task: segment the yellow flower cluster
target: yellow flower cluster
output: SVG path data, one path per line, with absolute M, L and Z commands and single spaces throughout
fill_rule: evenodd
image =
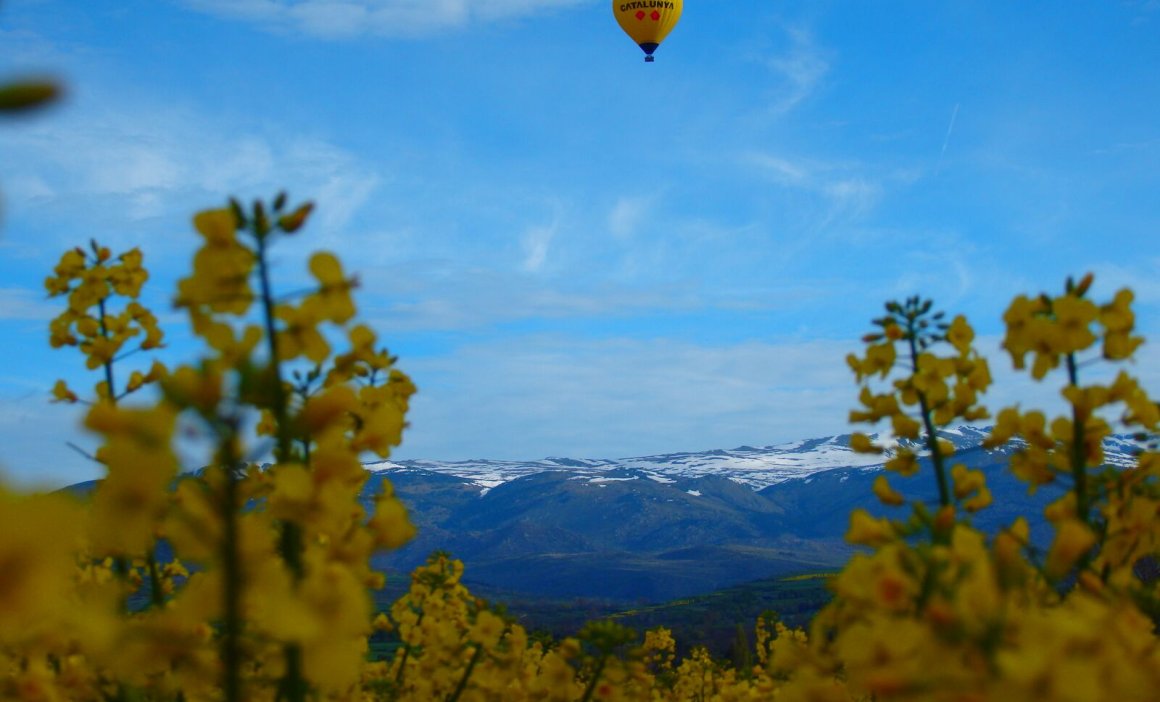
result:
M 137 249 L 117 258 L 97 244 L 67 252 L 46 285 L 53 295 L 68 295 L 69 307 L 50 327 L 52 345 L 77 345 L 86 353 L 88 366 L 105 370 L 84 423 L 103 440 L 95 455 L 106 475 L 83 504 L 59 496 L 27 498 L 2 514 L 25 525 L 6 529 L 0 563 L 20 577 L 11 588 L 0 584 L 0 607 L 9 607 L 0 626 L 20 638 L 6 638 L 0 651 L 0 697 L 26 699 L 306 699 L 309 694 L 357 699 L 371 621 L 370 588 L 382 587 L 384 577 L 369 566 L 372 553 L 404 544 L 415 532 L 402 505 L 386 485 L 369 515 L 358 499 L 367 478 L 359 453 L 370 450 L 384 457 L 399 443 L 413 386 L 366 326 L 346 326 L 355 313 L 349 292 L 354 286 L 331 254 L 314 254 L 309 267 L 319 285 L 294 302 L 275 302 L 268 269 L 267 246 L 303 225 L 311 206 L 284 213 L 285 197 L 279 196 L 269 218 L 260 202 L 246 218 L 238 206 L 199 213 L 193 225 L 203 238 L 191 275 L 179 282 L 177 302 L 209 349 L 198 363 L 169 370 L 155 363 L 148 373 L 134 372 L 120 388 L 114 382 L 126 340 L 143 333 L 140 349 L 154 348 L 161 340 L 153 315 L 135 302 L 147 277 Z M 214 462 L 197 476 L 179 476 L 174 441 L 179 422 L 215 440 Z M 245 428 L 264 413 L 278 441 L 272 466 L 246 465 Z M 161 387 L 160 398 L 131 408 L 117 401 L 154 381 Z M 332 357 L 326 324 L 349 340 L 349 349 Z M 77 394 L 60 382 L 53 391 L 60 400 L 79 401 Z M 291 365 L 303 356 L 315 365 L 303 375 Z M 123 313 L 111 309 L 116 296 L 130 299 Z
M 1093 279 L 1090 273 L 1076 284 L 1069 280 L 1063 295 L 1053 297 L 1043 294 L 1033 299 L 1021 295 L 1014 300 L 1004 315 L 1007 331 L 1004 346 L 1010 353 L 1016 368 L 1024 369 L 1026 353 L 1034 354 L 1031 376 L 1040 380 L 1052 369 L 1058 367 L 1061 358 L 1086 350 L 1098 341 L 1102 343 L 1102 356 L 1109 360 L 1123 360 L 1129 358 L 1144 340 L 1132 335 L 1135 318 L 1130 306 L 1135 296 L 1129 289 L 1120 290 L 1111 302 L 1099 306 L 1085 297 Z M 1103 329 L 1094 332 L 1095 325 Z
M 143 267 L 143 253 L 135 248 L 114 258 L 108 248 L 91 240 L 89 250 L 78 247 L 64 253 L 54 271 L 45 281 L 45 287 L 50 297 L 67 296 L 68 307 L 50 322 L 50 343 L 53 348 L 76 345 L 85 355 L 88 370 L 105 369 L 104 385 L 98 385 L 98 397 L 116 399 L 117 395 L 111 385 L 113 363 L 126 353 L 125 346 L 133 337 L 142 337 L 135 350 L 150 350 L 162 346 L 163 335 L 153 314 L 137 301 L 149 274 Z M 157 379 L 164 369 L 156 365 L 147 376 L 137 371 L 122 394 L 128 394 Z M 76 402 L 80 398 L 61 380 L 52 390 L 57 401 Z M 124 298 L 128 301 L 119 312 L 113 308 L 114 298 Z
M 1160 616 L 1160 584 L 1154 576 L 1141 576 L 1141 566 L 1160 558 L 1160 476 L 1156 449 L 1142 451 L 1133 468 L 1105 469 L 1102 445 L 1117 420 L 1121 429 L 1155 436 L 1160 426 L 1160 412 L 1132 377 L 1121 371 L 1111 386 L 1078 384 L 1078 355 L 1101 343 L 1105 360 L 1126 360 L 1136 345 L 1127 290 L 1102 307 L 1084 298 L 1092 282 L 1089 276 L 1059 297 L 1017 298 L 1008 311 L 1006 346 L 1018 368 L 1029 351 L 1036 354 L 1031 373 L 1038 380 L 1063 363 L 1068 369 L 1068 382 L 1062 392 L 1073 412 L 1049 422 L 1041 412 L 1004 408 L 983 447 L 992 449 L 1017 439 L 1009 468 L 1033 488 L 1059 478 L 1071 488 L 1045 511 L 1055 535 L 1044 557 L 1034 555 L 1027 522 L 1022 518 L 989 539 L 956 512 L 981 509 L 991 502 L 982 473 L 958 464 L 950 468 L 950 488 L 934 509 L 915 500 L 909 520 L 877 518 L 862 510 L 852 513 L 847 540 L 871 549 L 854 557 L 832 583 L 836 598 L 813 620 L 810 639 L 811 665 L 834 672 L 853 699 L 900 700 L 1147 700 L 1160 688 L 1160 643 L 1155 632 Z M 869 353 L 849 360 L 860 382 L 873 373 L 885 378 L 895 370 L 893 354 L 882 347 L 906 341 L 912 362 L 893 383 L 894 392 L 875 396 L 863 385 L 863 409 L 851 414 L 854 421 L 891 420 L 897 436 L 914 439 L 906 427 L 926 425 L 925 445 L 937 478 L 950 451 L 934 433 L 950 416 L 968 420 L 986 415 L 972 393 L 985 391 L 987 382 L 972 383 L 971 374 L 985 368 L 970 349 L 972 333 L 961 317 L 949 325 L 920 325 L 930 306 L 915 299 L 889 305 L 883 333 L 868 336 Z M 918 469 L 910 451 L 900 448 L 888 466 L 910 475 Z M 873 490 L 886 505 L 906 504 L 882 477 Z M 945 342 L 955 347 L 955 356 L 940 359 L 921 349 Z M 862 434 L 850 442 L 856 450 L 883 451 Z M 901 407 L 917 407 L 919 416 L 899 418 Z M 953 391 L 939 381 L 957 377 Z
M 680 659 L 667 629 L 637 634 L 612 622 L 594 622 L 559 643 L 541 641 L 462 586 L 463 564 L 439 552 L 411 575 L 410 590 L 386 612 L 374 613 L 369 593 L 385 581 L 369 564 L 373 553 L 406 544 L 415 530 L 388 482 L 370 506 L 358 499 L 368 477 L 359 460 L 365 450 L 384 457 L 400 442 L 413 386 L 368 327 L 354 323 L 353 280 L 328 253 L 315 254 L 307 265 L 317 285 L 289 300 L 274 295 L 267 247 L 303 227 L 313 207 L 288 208 L 280 195 L 269 210 L 261 203 L 202 212 L 193 221 L 204 242 L 176 297 L 208 351 L 193 365 L 137 371 L 118 389 L 113 372 L 127 339 L 143 333 L 145 350 L 161 342 L 153 317 L 135 303 L 146 275 L 135 250 L 116 259 L 99 245 L 67 252 L 46 286 L 70 304 L 50 328 L 53 346 L 77 345 L 103 374 L 85 422 L 104 442 L 95 455 L 107 473 L 91 496 L 16 495 L 0 489 L 0 700 L 264 701 L 723 701 L 825 702 L 883 700 L 1153 700 L 1160 687 L 1160 577 L 1160 454 L 1152 446 L 1128 469 L 1103 468 L 1102 440 L 1118 426 L 1155 437 L 1160 412 L 1134 378 L 1121 372 L 1110 385 L 1079 385 L 1078 356 L 1098 345 L 1104 360 L 1127 361 L 1138 344 L 1128 291 L 1103 306 L 1086 300 L 1089 278 L 1057 297 L 1018 298 L 1008 312 L 1006 346 L 1017 366 L 1032 352 L 1035 378 L 1066 364 L 1070 416 L 1054 418 L 1010 407 L 999 412 L 987 448 L 1013 442 L 1012 471 L 1031 487 L 1061 481 L 1070 489 L 1046 510 L 1054 535 L 1046 554 L 1037 555 L 1024 517 L 989 537 L 973 527 L 969 515 L 992 502 L 983 472 L 947 463 L 953 449 L 936 434 L 939 427 L 989 416 L 978 400 L 992 380 L 964 317 L 948 322 L 918 297 L 889 305 L 863 355 L 848 358 L 862 389 L 853 422 L 888 422 L 897 443 L 854 434 L 854 449 L 887 455 L 887 467 L 903 477 L 917 475 L 925 451 L 939 488 L 939 504 L 910 500 L 882 475 L 872 489 L 885 505 L 911 507 L 905 520 L 852 512 L 847 540 L 863 548 L 832 581 L 833 599 L 804 631 L 759 618 L 754 655 L 725 665 L 700 648 Z M 179 475 L 174 443 L 179 425 L 213 439 L 214 460 L 196 475 Z M 254 427 L 273 446 L 274 462 L 259 468 L 246 441 Z M 128 407 L 117 400 L 152 382 L 161 390 L 154 400 Z M 66 402 L 81 399 L 61 382 L 53 394 Z M 122 313 L 111 309 L 116 296 L 130 299 Z
M 888 419 L 896 442 L 886 468 L 908 478 L 920 470 L 916 447 L 922 434 L 936 474 L 942 508 L 956 504 L 971 513 L 990 505 L 991 496 L 982 474 L 958 464 L 947 469 L 945 462 L 953 453 L 953 446 L 938 437 L 935 429 L 960 421 L 973 422 L 990 416 L 978 400 L 991 384 L 989 365 L 972 347 L 974 332 L 962 315 L 945 324 L 943 312 L 932 313 L 933 303 L 913 297 L 903 303 L 887 302 L 886 315 L 873 321 L 882 330 L 863 337 L 867 345 L 865 356 L 850 354 L 846 359 L 861 386 L 859 399 L 863 407 L 849 413 L 851 423 L 875 423 Z M 883 476 L 875 484 L 874 492 L 886 505 L 904 505 L 905 497 Z M 854 433 L 850 445 L 856 452 L 884 453 L 886 446 L 874 444 L 866 434 Z M 876 376 L 882 381 L 891 380 L 888 392 L 874 393 L 869 382 Z M 952 347 L 947 355 L 937 355 L 932 349 L 941 344 Z M 901 361 L 897 345 L 902 345 Z M 902 373 L 892 377 L 901 367 Z
M 1056 529 L 1045 567 L 1049 576 L 1060 577 L 1078 566 L 1088 583 L 1107 584 L 1143 599 L 1156 596 L 1140 590 L 1133 572 L 1138 562 L 1156 553 L 1156 543 L 1141 522 L 1160 516 L 1155 453 L 1142 452 L 1134 469 L 1121 472 L 1104 468 L 1104 441 L 1118 425 L 1122 430 L 1154 435 L 1160 425 L 1160 406 L 1151 400 L 1135 378 L 1121 369 L 1111 384 L 1080 384 L 1079 372 L 1085 352 L 1112 362 L 1128 361 L 1143 339 L 1134 335 L 1133 295 L 1127 288 L 1117 292 L 1112 301 L 1100 305 L 1086 298 L 1093 279 L 1090 274 L 1076 284 L 1068 280 L 1062 296 L 1017 297 L 1004 316 L 1008 326 L 1004 344 L 1017 368 L 1023 367 L 1025 353 L 1035 353 L 1032 375 L 1039 379 L 1063 363 L 1068 377 L 1061 392 L 1071 413 L 1048 420 L 1042 412 L 1006 408 L 999 413 L 995 428 L 985 447 L 995 447 L 1017 438 L 1021 445 L 1011 459 L 1011 470 L 1034 490 L 1041 485 L 1059 480 L 1070 484 L 1071 489 L 1047 509 L 1046 516 Z

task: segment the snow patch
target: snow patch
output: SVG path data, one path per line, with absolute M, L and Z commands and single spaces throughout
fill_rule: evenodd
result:
M 545 472 L 554 472 L 563 479 L 580 480 L 597 485 L 644 478 L 659 483 L 671 483 L 697 479 L 711 475 L 726 478 L 755 491 L 788 480 L 806 480 L 817 473 L 837 469 L 848 469 L 866 471 L 880 470 L 893 451 L 883 455 L 854 453 L 847 444 L 847 434 L 782 443 L 758 449 L 747 446 L 732 450 L 674 453 L 617 459 L 570 459 L 558 457 L 534 461 L 488 460 L 443 461 L 421 460 L 383 461 L 365 465 L 369 471 L 377 473 L 428 471 L 456 477 L 468 484 L 488 490 L 510 481 Z M 1133 454 L 1140 449 L 1124 436 L 1115 436 L 1105 442 L 1106 460 L 1110 465 L 1125 466 L 1134 463 Z M 940 433 L 953 440 L 959 450 L 970 449 L 987 433 L 987 428 L 964 425 L 940 429 Z M 870 437 L 876 442 L 896 450 L 900 439 L 887 430 Z M 921 455 L 925 453 L 913 441 L 901 440 Z M 999 451 L 1006 455 L 1019 446 L 1014 442 Z M 618 477 L 633 473 L 636 477 Z

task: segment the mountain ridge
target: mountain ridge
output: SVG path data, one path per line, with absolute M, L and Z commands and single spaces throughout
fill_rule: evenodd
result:
M 406 506 L 418 530 L 413 541 L 400 549 L 375 556 L 375 566 L 395 574 L 407 573 L 438 549 L 465 561 L 467 580 L 486 589 L 551 598 L 599 598 L 628 602 L 662 602 L 752 581 L 840 567 L 855 550 L 843 541 L 851 509 L 865 509 L 873 514 L 905 517 L 907 507 L 886 507 L 873 496 L 872 486 L 889 455 L 857 454 L 849 448 L 849 433 L 766 446 L 662 454 L 613 460 L 554 457 L 532 461 L 384 461 L 368 464 L 369 475 L 360 499 L 369 511 L 387 479 Z M 1018 514 L 1031 515 L 1031 543 L 1045 547 L 1052 533 L 1041 517 L 1043 507 L 1061 495 L 1064 487 L 1050 483 L 1029 496 L 1026 485 L 1005 468 L 1016 442 L 991 450 L 980 448 L 988 428 L 960 425 L 940 434 L 957 448 L 951 460 L 984 472 L 995 503 L 971 517 L 977 527 L 991 533 L 1010 524 Z M 937 492 L 927 459 L 920 459 L 921 469 L 915 477 L 891 476 L 895 486 L 910 498 L 937 504 Z M 1107 463 L 1119 466 L 1131 464 L 1139 447 L 1128 435 L 1105 440 Z M 888 445 L 904 444 L 887 435 L 873 437 Z M 65 488 L 79 493 L 91 489 L 91 483 Z
M 664 482 L 706 475 L 721 475 L 758 491 L 786 480 L 798 479 L 829 470 L 853 468 L 879 469 L 892 454 L 892 447 L 907 445 L 915 448 L 920 455 L 926 454 L 919 442 L 900 440 L 888 434 L 868 434 L 875 442 L 888 447 L 885 454 L 859 454 L 848 447 L 851 434 L 841 434 L 757 447 L 745 445 L 732 449 L 714 449 L 697 452 L 679 452 L 616 459 L 552 457 L 530 460 L 507 460 L 477 459 L 454 461 L 419 459 L 377 461 L 365 464 L 369 471 L 396 474 L 407 471 L 422 470 L 459 477 L 480 487 L 482 496 L 495 487 L 527 475 L 555 471 L 569 471 L 579 479 L 586 475 L 594 482 L 641 478 Z M 938 434 L 952 443 L 960 457 L 964 451 L 985 451 L 992 456 L 1008 456 L 1021 442 L 1015 441 L 995 449 L 982 449 L 981 444 L 992 428 L 969 425 L 960 425 L 942 430 Z M 1129 465 L 1131 436 L 1115 435 L 1105 440 L 1110 464 Z
M 623 459 L 574 459 L 557 457 L 532 461 L 404 461 L 369 464 L 373 482 L 390 479 L 401 499 L 410 506 L 419 535 L 410 546 L 382 557 L 383 566 L 402 570 L 418 564 L 433 549 L 447 550 L 466 563 L 468 577 L 489 587 L 539 596 L 588 597 L 657 602 L 702 593 L 754 580 L 840 566 L 854 551 L 843 539 L 851 509 L 862 508 L 876 515 L 904 516 L 904 509 L 881 505 L 871 490 L 889 455 L 859 454 L 849 449 L 849 433 L 766 446 L 664 454 Z M 1061 486 L 1047 485 L 1028 497 L 1026 485 L 1004 468 L 1017 442 L 991 450 L 980 448 L 989 428 L 963 425 L 940 433 L 957 448 L 951 460 L 985 472 L 996 503 L 971 518 L 988 533 L 1007 526 L 1019 513 L 1035 515 L 1063 492 Z M 915 478 L 897 478 L 896 487 L 912 498 L 935 504 L 937 490 L 926 459 L 920 459 L 923 468 Z M 1131 437 L 1110 437 L 1105 447 L 1109 464 L 1126 465 L 1133 462 Z M 1032 542 L 1044 546 L 1051 533 L 1042 520 L 1032 517 Z M 902 444 L 889 436 L 871 436 L 890 446 Z

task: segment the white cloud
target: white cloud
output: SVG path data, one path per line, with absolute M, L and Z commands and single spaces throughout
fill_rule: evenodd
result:
M 535 226 L 528 229 L 525 233 L 522 240 L 525 256 L 522 266 L 523 270 L 530 273 L 537 273 L 543 268 L 553 239 L 557 233 L 558 225 L 554 224 L 547 226 Z
M 788 27 L 785 32 L 790 41 L 790 46 L 785 52 L 766 60 L 766 64 L 780 80 L 775 89 L 776 97 L 770 108 L 774 114 L 783 114 L 792 110 L 812 95 L 828 72 L 830 67 L 826 52 L 817 46 L 812 35 L 808 30 L 798 27 Z
M 75 406 L 49 403 L 48 392 L 15 396 L 0 397 L 0 480 L 29 488 L 51 488 L 96 477 L 100 468 L 67 446 L 67 442 L 86 444 L 85 438 L 79 428 L 83 410 Z M 62 431 L 61 427 L 77 427 L 70 431 Z
M 842 359 L 850 345 L 839 342 L 748 343 L 714 347 L 670 339 L 640 340 L 531 336 L 467 345 L 440 357 L 402 358 L 399 366 L 420 385 L 409 416 L 412 426 L 397 457 L 460 458 L 534 458 L 549 455 L 618 457 L 689 449 L 704 450 L 809 437 L 841 430 L 856 390 Z M 56 485 L 94 477 L 99 471 L 65 444 L 70 441 L 91 450 L 92 441 L 79 427 L 80 409 L 48 403 L 47 393 L 24 389 L 8 389 L 0 399 L 0 472 L 22 484 L 45 483 Z
M 608 217 L 608 226 L 613 235 L 620 239 L 627 239 L 632 237 L 636 232 L 642 220 L 646 219 L 652 205 L 652 198 L 634 197 L 623 197 L 618 198 Z
M 677 450 L 700 450 L 809 437 L 841 430 L 856 390 L 842 358 L 850 346 L 840 342 L 745 343 L 729 346 L 707 346 L 671 339 L 639 340 L 593 340 L 539 336 L 466 346 L 445 357 L 405 360 L 400 364 L 420 386 L 404 448 L 406 456 L 532 458 L 548 455 L 619 457 Z
M 824 200 L 824 206 L 815 217 L 814 226 L 823 229 L 835 223 L 859 218 L 870 212 L 882 198 L 884 190 L 883 182 L 894 179 L 907 179 L 910 175 L 890 173 L 872 176 L 865 174 L 869 167 L 856 163 L 810 159 L 792 159 L 766 152 L 750 151 L 740 155 L 739 159 L 742 164 L 757 168 L 761 173 L 780 186 L 812 193 Z
M 54 197 L 58 194 L 53 189 L 43 178 L 35 174 L 27 173 L 20 176 L 3 179 L 4 191 L 10 199 L 21 201 L 29 201 L 46 200 Z
M 366 301 L 364 312 L 376 328 L 410 331 L 476 330 L 507 322 L 531 319 L 612 318 L 647 312 L 699 309 L 704 306 L 696 291 L 674 285 L 635 287 L 609 284 L 601 285 L 569 286 L 557 280 L 545 280 L 532 270 L 512 274 L 481 268 L 466 268 L 443 262 L 427 265 L 413 263 L 403 267 L 384 269 L 364 279 L 360 299 Z M 391 301 L 377 306 L 377 300 Z M 525 265 L 537 261 L 525 259 Z
M 768 341 L 710 345 L 670 338 L 594 340 L 559 336 L 528 336 L 464 346 L 445 356 L 401 360 L 400 365 L 420 387 L 410 417 L 412 424 L 398 457 L 530 459 L 550 455 L 614 458 L 665 452 L 766 444 L 848 432 L 848 411 L 857 405 L 858 388 L 843 358 L 861 346 L 856 340 Z M 1023 409 L 1042 408 L 1051 416 L 1065 412 L 1059 393 L 1065 375 L 1059 370 L 1040 383 L 1030 379 L 1026 371 L 1014 371 L 996 336 L 977 338 L 976 347 L 988 357 L 995 383 L 982 402 L 993 411 L 1018 403 Z M 1160 348 L 1144 348 L 1128 371 L 1137 375 L 1145 388 L 1155 391 L 1160 380 Z M 1107 382 L 1119 367 L 1101 363 L 1083 368 L 1085 382 Z
M 545 337 L 528 337 L 511 342 L 468 346 L 445 358 L 402 362 L 420 386 L 406 451 L 412 457 L 446 451 L 449 457 L 487 456 L 532 459 L 549 454 L 610 458 L 680 450 L 701 450 L 815 437 L 848 430 L 847 412 L 857 405 L 857 387 L 843 357 L 860 345 L 855 341 L 752 342 L 720 346 L 699 345 L 672 339 L 588 341 Z M 994 410 L 1020 401 L 1025 409 L 1041 405 L 1053 414 L 1063 411 L 1058 393 L 1059 373 L 1040 384 L 1011 369 L 1009 358 L 998 350 L 998 338 L 981 338 L 977 346 L 988 354 L 997 383 L 984 402 Z M 1158 357 L 1141 357 L 1141 367 Z M 1156 380 L 1154 372 L 1141 378 Z
M 768 176 L 781 185 L 799 187 L 810 185 L 814 179 L 811 174 L 813 167 L 803 163 L 795 163 L 785 158 L 766 153 L 753 152 L 743 155 L 744 160 L 765 170 Z
M 330 40 L 361 35 L 400 36 L 424 35 L 451 28 L 459 28 L 471 23 L 526 16 L 545 11 L 593 3 L 589 0 L 184 0 L 184 4 L 194 9 L 224 17 L 253 22 L 271 30 L 301 32 Z
M 114 247 L 137 244 L 125 225 L 163 218 L 171 228 L 184 227 L 192 209 L 222 202 L 227 194 L 268 198 L 284 187 L 292 197 L 314 196 L 322 203 L 314 219 L 320 234 L 312 242 L 332 243 L 383 180 L 376 167 L 351 152 L 320 138 L 251 127 L 238 129 L 211 116 L 155 104 L 96 105 L 58 113 L 53 119 L 24 124 L 0 134 L 0 146 L 8 156 L 3 182 L 8 208 L 36 215 L 118 223 L 101 239 Z M 159 256 L 167 246 L 165 237 L 150 242 L 151 249 Z
M 1098 263 L 1094 265 L 1095 286 L 1098 292 L 1096 295 L 1097 299 L 1110 298 L 1118 288 L 1129 287 L 1134 291 L 1136 304 L 1156 307 L 1160 307 L 1160 279 L 1156 275 L 1156 271 L 1160 269 L 1160 257 L 1152 256 L 1141 256 L 1134 266 L 1108 263 Z
M 833 204 L 833 211 L 830 215 L 831 219 L 860 216 L 868 212 L 880 200 L 882 193 L 882 186 L 868 179 L 860 177 L 851 177 L 827 181 L 821 187 Z
M 60 305 L 55 305 L 48 301 L 45 294 L 38 295 L 30 290 L 14 288 L 0 288 L 0 319 L 15 320 L 31 320 L 42 321 L 51 319 L 60 313 Z

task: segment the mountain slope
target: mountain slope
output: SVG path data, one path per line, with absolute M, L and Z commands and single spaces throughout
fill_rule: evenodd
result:
M 884 457 L 851 452 L 848 434 L 770 446 L 620 459 L 546 459 L 539 461 L 404 461 L 369 465 L 374 475 L 390 477 L 402 499 L 412 507 L 421 532 L 417 542 L 382 559 L 384 565 L 401 569 L 418 564 L 433 548 L 443 548 L 466 562 L 468 578 L 490 587 L 556 597 L 591 597 L 654 602 L 708 591 L 756 579 L 839 566 L 852 552 L 842 539 L 851 509 L 863 508 L 877 514 L 905 515 L 905 508 L 885 508 L 873 496 L 870 486 L 883 469 Z M 1028 498 L 1026 487 L 1005 469 L 1012 447 L 992 451 L 980 448 L 986 429 L 962 426 L 943 433 L 957 448 L 952 460 L 986 472 L 996 505 L 976 515 L 976 524 L 990 532 L 1007 525 L 1019 514 L 1037 514 L 1063 490 L 1049 484 Z M 915 478 L 892 477 L 893 484 L 908 495 L 935 503 L 935 482 L 926 464 Z M 1130 465 L 1134 446 L 1126 437 L 1113 437 L 1106 446 L 1109 465 Z M 1032 541 L 1043 546 L 1051 534 L 1041 521 L 1032 521 Z
M 466 562 L 466 579 L 476 586 L 545 597 L 598 598 L 628 602 L 659 602 L 766 578 L 839 567 L 853 551 L 843 540 L 851 509 L 864 508 L 875 514 L 904 516 L 907 509 L 882 506 L 870 490 L 886 456 L 855 453 L 848 448 L 849 434 L 776 445 L 618 459 L 549 458 L 537 461 L 406 461 L 373 463 L 363 496 L 367 509 L 387 479 L 410 509 L 419 536 L 404 548 L 375 557 L 377 565 L 397 574 L 407 572 L 436 550 L 445 550 Z M 1046 485 L 1033 496 L 1006 468 L 1012 447 L 991 451 L 979 447 L 988 430 L 963 425 L 943 433 L 956 449 L 952 460 L 985 472 L 996 503 L 973 518 L 988 533 L 1010 524 L 1019 514 L 1034 516 L 1063 492 L 1060 486 Z M 937 488 L 926 461 L 916 477 L 891 476 L 892 484 L 908 496 L 935 504 Z M 1136 446 L 1128 437 L 1113 437 L 1105 442 L 1106 461 L 1113 466 L 1131 465 Z M 1032 519 L 1032 542 L 1043 547 L 1052 535 L 1042 519 Z M 91 490 L 92 483 L 65 488 L 82 494 Z M 898 445 L 887 437 L 877 437 L 885 445 Z

